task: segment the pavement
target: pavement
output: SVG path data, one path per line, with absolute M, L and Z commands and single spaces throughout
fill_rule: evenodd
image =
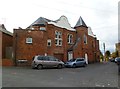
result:
M 2 87 L 109 87 L 111 88 L 118 87 L 119 82 L 118 80 L 120 76 L 118 74 L 118 66 L 114 63 L 110 62 L 106 62 L 104 63 L 100 63 L 88 64 L 88 66 L 87 67 L 73 68 L 68 68 L 58 69 L 52 68 L 39 70 L 35 69 L 31 69 L 31 67 L 3 67 L 2 70 Z

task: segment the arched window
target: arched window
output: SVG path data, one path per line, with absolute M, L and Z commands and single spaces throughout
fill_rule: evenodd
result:
M 67 40 L 68 44 L 72 44 L 73 42 L 73 35 L 72 34 L 68 34 Z

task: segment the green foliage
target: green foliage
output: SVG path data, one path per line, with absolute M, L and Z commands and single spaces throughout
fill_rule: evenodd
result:
M 115 58 L 119 56 L 118 53 L 117 49 L 116 51 L 111 54 L 111 57 Z
M 106 58 L 107 57 L 110 57 L 111 54 L 109 50 L 108 49 L 105 53 Z

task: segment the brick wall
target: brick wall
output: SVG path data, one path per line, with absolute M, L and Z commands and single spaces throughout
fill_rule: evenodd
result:
M 14 63 L 12 59 L 2 59 L 2 66 L 14 66 Z
M 99 56 L 97 52 L 100 49 L 98 48 L 99 44 L 98 41 L 94 38 L 88 35 L 88 31 L 86 27 L 80 27 L 76 28 L 77 32 L 76 34 L 76 31 L 71 31 L 67 30 L 64 28 L 60 28 L 50 24 L 45 26 L 46 28 L 46 30 L 45 31 L 41 31 L 39 30 L 40 26 L 33 26 L 34 28 L 34 30 L 26 29 L 14 29 L 14 37 L 13 35 L 14 41 L 14 47 L 13 45 L 14 51 L 14 56 L 16 60 L 24 59 L 28 60 L 28 64 L 32 64 L 31 63 L 33 56 L 38 55 L 45 55 L 45 54 L 54 56 L 64 61 L 67 61 L 68 57 L 68 49 L 72 47 L 74 45 L 72 44 L 68 44 L 67 40 L 68 34 L 72 34 L 73 36 L 73 43 L 75 43 L 76 39 L 76 37 L 80 37 L 80 42 L 78 42 L 77 46 L 73 50 L 73 56 L 74 58 L 79 57 L 85 57 L 86 52 L 87 53 L 89 61 L 90 62 L 95 62 L 97 60 L 97 56 Z M 55 31 L 59 31 L 62 32 L 62 46 L 56 46 L 55 43 Z M 33 41 L 32 40 L 32 44 L 27 44 L 26 42 L 26 38 L 28 37 L 32 37 Z M 47 40 L 50 39 L 52 43 L 51 46 L 47 46 Z M 88 36 L 87 37 L 87 44 L 84 44 L 84 35 Z
M 12 47 L 13 45 L 13 37 L 10 35 L 3 33 L 2 34 L 2 57 L 3 59 L 6 58 L 6 47 Z

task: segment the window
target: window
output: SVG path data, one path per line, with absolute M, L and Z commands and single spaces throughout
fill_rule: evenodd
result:
M 28 44 L 32 43 L 32 39 L 33 38 L 30 37 L 26 38 L 26 43 L 30 43 Z
M 53 57 L 49 57 L 49 60 L 52 61 L 57 61 L 57 59 Z
M 47 41 L 47 46 L 51 46 L 51 40 L 49 38 Z
M 38 56 L 37 60 L 38 59 L 39 60 L 43 60 L 43 57 L 42 56 Z
M 40 30 L 45 31 L 47 29 L 44 27 L 40 27 Z
M 55 31 L 55 42 L 56 46 L 62 46 L 62 33 L 57 31 Z
M 73 35 L 72 34 L 68 34 L 68 41 L 67 39 L 68 44 L 72 44 L 74 42 L 72 41 Z
M 87 37 L 84 33 L 84 44 L 87 44 Z

